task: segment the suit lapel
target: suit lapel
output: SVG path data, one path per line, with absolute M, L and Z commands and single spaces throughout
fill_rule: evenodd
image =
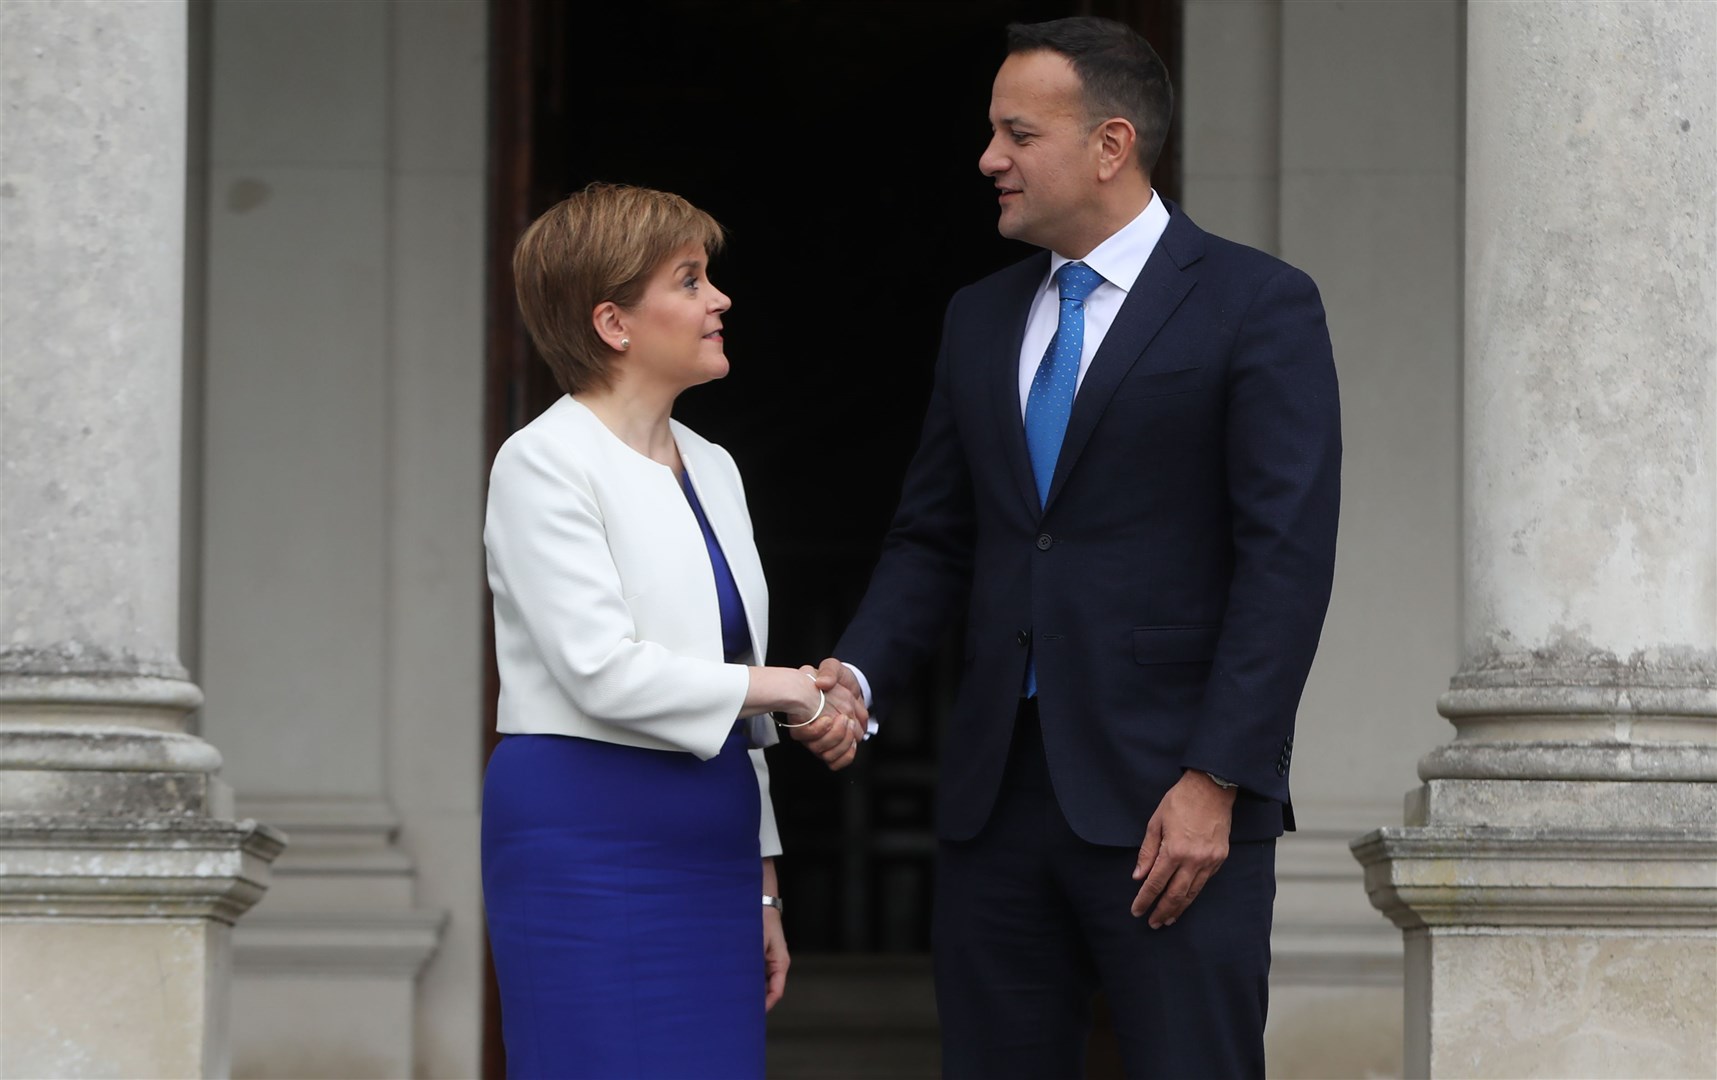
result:
M 999 331 L 993 345 L 986 348 L 986 369 L 990 378 L 992 403 L 1008 468 L 1033 520 L 1039 513 L 1039 498 L 1030 463 L 1019 399 L 1019 364 L 1024 332 L 1036 294 L 1048 272 L 1049 256 L 1046 251 L 1017 265 L 1015 276 L 1006 282 L 997 303 L 997 310 L 1003 313 L 991 322 Z
M 1171 221 L 1119 310 L 1078 389 L 1044 508 L 1047 513 L 1090 439 L 1115 390 L 1194 286 L 1197 277 L 1185 270 L 1202 254 L 1203 233 L 1170 203 Z

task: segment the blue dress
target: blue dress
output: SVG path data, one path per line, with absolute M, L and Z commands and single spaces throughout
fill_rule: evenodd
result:
M 483 794 L 482 875 L 489 937 L 501 998 L 509 1078 L 761 1078 L 765 1070 L 759 790 L 742 725 L 737 725 L 720 752 L 708 762 L 688 753 L 637 748 L 568 736 L 505 735 L 488 763 Z M 681 483 L 704 534 L 720 599 L 724 645 L 730 663 L 749 651 L 749 633 L 737 586 L 687 476 Z

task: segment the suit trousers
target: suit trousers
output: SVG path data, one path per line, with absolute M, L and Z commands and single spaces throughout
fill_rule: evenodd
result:
M 1154 930 L 1128 910 L 1140 884 L 1132 879 L 1138 849 L 1094 845 L 1076 836 L 1062 815 L 1048 772 L 1034 700 L 1021 703 L 1003 786 L 985 828 L 971 840 L 941 842 L 932 935 L 945 1080 L 1082 1077 L 1093 995 L 1100 986 L 1108 997 L 1125 1072 L 1129 1078 L 1262 1077 L 1273 896 L 1275 840 L 1232 844 L 1228 859 L 1174 925 Z

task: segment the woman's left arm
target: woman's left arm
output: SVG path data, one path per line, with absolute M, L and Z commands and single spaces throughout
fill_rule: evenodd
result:
M 781 911 L 774 907 L 762 906 L 766 986 L 766 1012 L 783 997 L 790 960 L 783 927 Z M 763 889 L 765 895 L 779 896 L 777 881 L 773 858 L 763 858 L 762 863 Z

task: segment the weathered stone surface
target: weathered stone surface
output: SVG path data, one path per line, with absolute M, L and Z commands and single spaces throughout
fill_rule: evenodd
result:
M 228 1075 L 226 977 L 231 927 L 209 919 L 119 921 L 32 920 L 0 918 L 0 956 L 4 956 L 5 978 L 0 980 L 0 1014 L 5 1020 L 0 1043 L 0 1080 L 48 1077 L 216 1077 Z
M 1677 672 L 1709 688 L 1717 658 L 1717 366 L 1717 203 L 1710 196 L 1717 173 L 1717 5 L 1665 2 L 1615 3 L 1585 1 L 1472 4 L 1468 9 L 1466 422 L 1467 672 L 1505 673 L 1563 668 L 1590 683 L 1598 672 L 1635 681 L 1641 671 Z
M 188 11 L 184 0 L 90 3 L 0 3 L 0 503 L 0 1076 L 221 1076 L 229 1071 L 230 924 L 261 896 L 284 837 L 252 821 L 230 821 L 231 793 L 215 776 L 221 755 L 182 729 L 202 698 L 178 660 L 180 477 Z
M 186 113 L 186 6 L 183 0 L 146 3 L 5 4 L 0 7 L 0 263 L 6 270 L 0 313 L 0 672 L 51 675 L 131 674 L 183 679 L 173 645 L 177 637 Z
M 205 815 L 209 810 L 212 777 L 203 773 L 124 772 L 120 773 L 85 770 L 8 770 L 0 770 L 0 815 L 12 813 L 64 814 L 85 817 L 105 814 L 178 817 Z
M 0 780 L 8 769 L 98 770 L 116 772 L 178 772 L 213 773 L 221 766 L 221 754 L 205 740 L 184 733 L 155 731 L 105 721 L 106 714 L 92 713 L 87 723 L 71 726 L 6 720 L 0 740 Z
M 1599 933 L 1587 928 L 1563 932 L 1474 929 L 1466 934 L 1442 934 L 1423 955 L 1427 970 L 1417 976 L 1429 985 L 1430 1075 L 1470 1077 L 1700 1077 L 1717 1072 L 1717 937 L 1709 933 Z
M 1712 746 L 1702 743 L 1672 742 L 1653 743 L 1636 739 L 1574 740 L 1557 738 L 1553 727 L 1541 742 L 1520 738 L 1499 742 L 1481 738 L 1461 739 L 1433 750 L 1419 761 L 1418 771 L 1422 779 L 1521 779 L 1587 781 L 1651 781 L 1711 783 L 1717 780 L 1717 754 Z
M 0 1079 L 46 1076 L 218 1076 L 227 1075 L 231 924 L 263 894 L 270 864 L 285 842 L 280 833 L 252 821 L 68 817 L 0 813 Z
M 0 816 L 0 916 L 7 918 L 206 918 L 231 923 L 262 896 L 268 882 L 268 865 L 284 848 L 285 835 L 258 822 L 200 819 L 68 818 L 7 814 Z
M 90 708 L 77 723 L 0 720 L 0 830 L 9 814 L 82 818 L 177 818 L 230 814 L 230 792 L 214 777 L 222 757 L 205 741 L 178 731 L 143 728 L 114 722 L 113 711 Z
M 1428 781 L 1412 800 L 1409 824 L 1435 823 L 1447 826 L 1460 826 L 1606 830 L 1656 835 L 1659 830 L 1717 827 L 1717 784 L 1702 782 L 1484 779 L 1436 779 Z
M 1424 787 L 1408 799 L 1408 827 L 1381 829 L 1354 842 L 1372 902 L 1406 933 L 1406 1072 L 1414 1076 L 1710 1076 L 1717 1062 L 1717 199 L 1717 4 L 1579 2 L 1468 5 L 1468 110 L 1465 447 L 1465 659 L 1438 706 L 1460 734 L 1419 763 Z
M 1374 905 L 1403 929 L 1517 926 L 1702 930 L 1717 933 L 1717 828 L 1710 825 L 1658 830 L 1472 827 L 1437 825 L 1384 828 L 1354 841 L 1354 853 L 1365 869 L 1366 887 Z

